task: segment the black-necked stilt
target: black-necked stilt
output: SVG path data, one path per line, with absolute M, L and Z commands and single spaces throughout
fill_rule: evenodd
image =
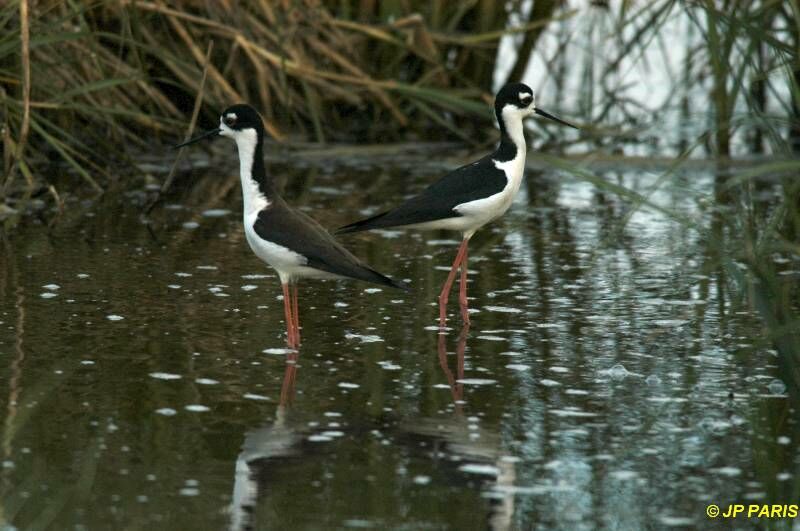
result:
M 576 127 L 536 107 L 532 89 L 525 84 L 515 83 L 504 86 L 497 94 L 494 107 L 501 134 L 499 146 L 493 153 L 475 162 L 456 169 L 431 185 L 420 194 L 411 198 L 394 209 L 340 228 L 336 234 L 391 227 L 402 227 L 426 229 L 448 229 L 462 232 L 463 238 L 448 276 L 439 296 L 440 326 L 445 324 L 447 300 L 457 271 L 461 266 L 461 276 L 459 298 L 463 321 L 469 322 L 466 279 L 467 275 L 467 249 L 469 240 L 480 227 L 505 213 L 518 190 L 524 173 L 527 148 L 523 131 L 523 119 L 535 113 L 570 127 Z
M 246 238 L 251 248 L 257 256 L 276 270 L 282 284 L 288 343 L 292 349 L 300 344 L 297 286 L 297 281 L 302 278 L 351 278 L 403 289 L 406 287 L 368 267 L 340 244 L 318 223 L 303 213 L 291 208 L 278 193 L 274 180 L 266 174 L 263 159 L 263 147 L 264 129 L 262 119 L 255 109 L 245 103 L 228 107 L 221 115 L 219 127 L 175 147 L 188 145 L 207 137 L 222 136 L 231 138 L 236 142 L 240 163 L 240 175 L 244 201 L 243 218 Z

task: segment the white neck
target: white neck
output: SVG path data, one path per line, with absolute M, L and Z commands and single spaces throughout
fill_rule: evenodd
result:
M 508 135 L 519 151 L 522 151 L 523 157 L 527 147 L 525 140 L 523 126 L 523 114 L 521 110 L 515 106 L 509 104 L 502 109 L 501 113 L 505 128 Z
M 494 161 L 496 167 L 504 172 L 508 181 L 505 190 L 507 193 L 507 202 L 504 207 L 504 209 L 508 207 L 519 189 L 524 174 L 527 148 L 524 135 L 522 122 L 523 116 L 523 111 L 512 105 L 507 105 L 502 109 L 501 114 L 507 134 L 514 144 L 516 148 L 516 152 L 513 159 L 506 161 Z
M 268 199 L 260 192 L 258 182 L 253 178 L 252 174 L 255 152 L 258 139 L 257 132 L 253 129 L 245 129 L 236 133 L 234 137 L 236 142 L 240 161 L 240 176 L 242 187 L 244 206 L 244 213 L 245 217 L 266 207 L 269 203 Z

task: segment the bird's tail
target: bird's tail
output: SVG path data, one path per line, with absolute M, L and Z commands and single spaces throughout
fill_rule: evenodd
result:
M 339 228 L 333 234 L 343 234 L 363 231 L 382 227 L 387 225 L 382 224 L 381 221 L 389 212 L 384 212 L 374 216 L 349 224 Z

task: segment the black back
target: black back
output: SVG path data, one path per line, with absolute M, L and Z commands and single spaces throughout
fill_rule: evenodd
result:
M 341 234 L 388 227 L 410 225 L 461 216 L 453 209 L 458 205 L 487 197 L 501 192 L 508 182 L 503 171 L 497 168 L 493 161 L 493 154 L 467 165 L 461 167 L 447 174 L 431 185 L 418 195 L 409 199 L 394 209 L 340 228 L 335 233 Z
M 336 241 L 319 223 L 303 213 L 288 206 L 282 198 L 278 197 L 266 208 L 259 212 L 258 217 L 253 226 L 256 233 L 265 240 L 287 248 L 307 258 L 307 266 L 315 269 L 342 276 L 407 290 L 407 285 L 395 281 L 370 268 Z

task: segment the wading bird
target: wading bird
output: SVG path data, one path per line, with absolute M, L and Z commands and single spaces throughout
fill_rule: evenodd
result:
M 459 299 L 463 322 L 469 323 L 467 292 L 467 251 L 469 239 L 483 225 L 503 215 L 509 207 L 519 189 L 524 172 L 527 148 L 523 131 L 523 119 L 535 113 L 569 127 L 578 128 L 536 107 L 532 89 L 525 84 L 515 83 L 504 86 L 496 95 L 494 108 L 500 131 L 500 143 L 495 151 L 479 160 L 454 170 L 396 208 L 340 228 L 335 234 L 348 233 L 390 227 L 425 229 L 445 229 L 461 231 L 463 239 L 439 296 L 440 327 L 445 325 L 448 296 L 457 272 L 461 268 Z
M 318 223 L 303 213 L 290 207 L 279 194 L 274 180 L 266 173 L 263 158 L 264 127 L 261 117 L 253 107 L 239 103 L 226 109 L 220 117 L 220 126 L 175 147 L 179 148 L 209 137 L 221 136 L 231 138 L 236 142 L 240 165 L 240 174 L 244 203 L 243 221 L 246 238 L 255 255 L 276 270 L 282 285 L 288 344 L 292 349 L 300 345 L 297 283 L 301 278 L 356 279 L 397 288 L 405 289 L 404 285 L 393 280 L 370 268 L 342 246 Z

